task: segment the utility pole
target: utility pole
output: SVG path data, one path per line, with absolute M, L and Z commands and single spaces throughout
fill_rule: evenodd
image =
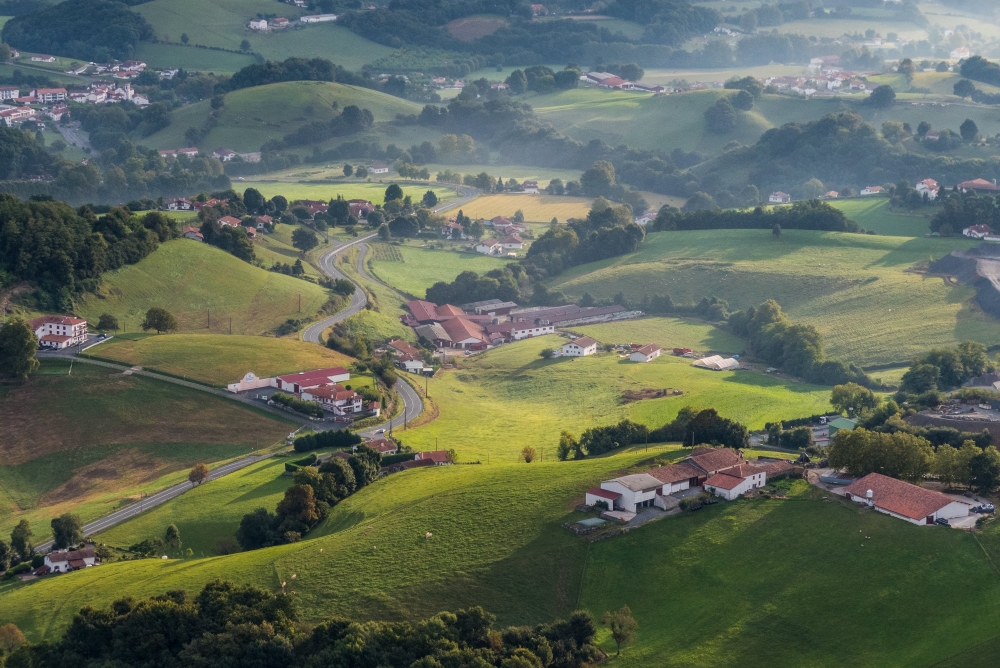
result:
M 211 322 L 210 309 L 208 309 L 207 312 L 207 329 L 211 330 L 210 329 L 211 327 Z
M 301 293 L 299 293 L 298 296 L 298 312 L 301 312 Z
M 230 318 L 229 327 L 229 334 L 232 335 L 232 318 Z

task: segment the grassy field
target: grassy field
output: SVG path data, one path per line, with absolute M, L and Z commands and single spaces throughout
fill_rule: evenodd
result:
M 930 231 L 929 225 L 930 217 L 939 210 L 935 208 L 921 209 L 911 213 L 900 210 L 890 211 L 889 199 L 883 198 L 831 200 L 827 203 L 841 211 L 850 219 L 855 221 L 864 228 L 885 236 L 922 237 Z
M 168 525 L 174 524 L 179 528 L 183 544 L 182 549 L 191 549 L 197 558 L 216 555 L 219 539 L 232 539 L 243 515 L 259 507 L 274 508 L 281 499 L 285 491 L 293 482 L 291 476 L 284 476 L 284 464 L 298 457 L 290 456 L 267 459 L 222 478 L 199 487 L 156 509 L 100 534 L 100 542 L 110 545 L 125 547 L 148 538 L 162 538 Z M 213 508 L 212 513 L 206 513 L 205 508 Z
M 690 359 L 664 356 L 648 364 L 632 363 L 613 354 L 582 358 L 540 359 L 540 350 L 559 346 L 566 340 L 555 335 L 515 343 L 471 358 L 458 358 L 459 368 L 429 380 L 428 390 L 441 415 L 434 422 L 395 434 L 414 449 L 456 448 L 462 461 L 516 461 L 525 444 L 543 449 L 547 456 L 554 456 L 561 429 L 580 435 L 583 430 L 629 418 L 656 428 L 674 418 L 681 407 L 715 408 L 724 416 L 739 420 L 752 429 L 761 429 L 766 421 L 815 414 L 828 409 L 829 388 L 799 383 L 785 383 L 766 374 L 746 371 L 717 373 L 692 367 Z M 683 323 L 671 324 L 663 318 L 663 333 L 651 341 L 670 348 L 677 341 L 688 343 L 699 337 L 707 344 L 714 339 L 707 326 L 700 332 Z M 682 395 L 622 404 L 624 390 L 679 389 Z M 621 328 L 609 342 L 620 342 Z
M 279 139 L 308 123 L 328 121 L 340 112 L 332 107 L 335 101 L 341 108 L 353 104 L 371 110 L 377 122 L 393 120 L 397 113 L 419 113 L 421 105 L 367 89 L 326 82 L 299 81 L 273 84 L 239 90 L 225 95 L 225 106 L 218 118 L 218 125 L 212 129 L 198 147 L 209 151 L 221 145 L 237 151 L 257 151 L 268 140 Z M 188 145 L 183 135 L 189 127 L 203 127 L 210 111 L 209 100 L 176 109 L 170 126 L 142 140 L 144 144 L 156 148 L 168 148 Z
M 405 195 L 409 195 L 414 200 L 420 200 L 428 190 L 433 190 L 440 200 L 445 201 L 456 196 L 453 188 L 437 185 L 432 186 L 409 184 L 405 181 L 385 180 L 385 182 L 343 181 L 326 183 L 313 181 L 314 175 L 309 172 L 298 171 L 291 173 L 283 173 L 281 179 L 251 180 L 238 182 L 238 187 L 242 189 L 252 187 L 258 189 L 264 196 L 269 198 L 280 193 L 290 201 L 298 199 L 307 199 L 327 201 L 335 198 L 339 195 L 347 199 L 366 199 L 378 204 L 384 203 L 385 192 L 390 182 L 395 182 L 401 187 Z M 307 179 L 304 183 L 294 181 L 295 177 Z
M 364 336 L 371 341 L 383 341 L 395 338 L 401 338 L 412 342 L 416 340 L 413 330 L 400 322 L 399 317 L 403 314 L 406 300 L 400 293 L 393 289 L 362 277 L 356 270 L 359 252 L 356 247 L 338 256 L 338 267 L 347 276 L 363 286 L 368 295 L 370 306 L 343 322 L 350 336 Z
M 140 42 L 137 49 L 137 56 L 151 67 L 164 69 L 181 68 L 187 71 L 195 71 L 212 72 L 218 74 L 233 73 L 247 66 L 254 64 L 255 60 L 251 55 L 205 49 L 179 44 Z
M 439 281 L 451 282 L 461 272 L 469 270 L 482 274 L 492 269 L 502 267 L 507 263 L 504 259 L 489 257 L 476 253 L 426 249 L 417 247 L 380 244 L 372 244 L 370 248 L 374 273 L 377 277 L 396 288 L 411 295 L 422 298 L 430 286 Z
M 95 350 L 100 357 L 162 371 L 222 387 L 239 380 L 249 371 L 263 378 L 289 373 L 333 366 L 348 366 L 353 359 L 324 347 L 292 339 L 263 337 L 233 337 L 226 335 L 198 334 L 142 335 L 132 338 L 115 338 Z
M 103 312 L 116 316 L 126 331 L 137 331 L 147 309 L 154 306 L 165 308 L 177 318 L 180 331 L 229 333 L 231 320 L 232 333 L 254 335 L 267 332 L 290 318 L 308 318 L 317 313 L 327 300 L 326 290 L 313 283 L 260 269 L 211 246 L 186 239 L 165 242 L 158 250 L 138 263 L 106 274 L 98 293 L 86 295 L 77 305 L 78 313 L 94 323 Z M 209 310 L 211 317 L 211 328 L 207 327 Z
M 699 352 L 713 352 L 727 354 L 737 354 L 745 348 L 745 341 L 724 330 L 701 322 L 679 318 L 655 317 L 647 317 L 634 320 L 579 326 L 572 328 L 583 335 L 590 336 L 604 343 L 638 343 L 644 345 L 655 342 L 665 348 L 690 348 Z
M 466 216 L 490 219 L 496 216 L 512 217 L 517 210 L 521 210 L 526 221 L 548 223 L 554 217 L 563 223 L 569 218 L 586 218 L 593 200 L 587 198 L 538 194 L 500 194 L 479 197 L 461 207 Z
M 296 544 L 214 558 L 147 560 L 107 565 L 63 577 L 0 586 L 0 623 L 15 622 L 32 640 L 55 638 L 83 604 L 102 607 L 125 595 L 139 598 L 179 588 L 193 593 L 216 576 L 277 590 L 284 581 L 308 623 L 339 614 L 355 619 L 412 619 L 439 611 L 481 603 L 504 624 L 530 624 L 553 619 L 581 606 L 595 615 L 628 603 L 640 624 L 635 643 L 609 665 L 748 665 L 748 651 L 774 666 L 853 666 L 861 655 L 865 665 L 929 665 L 993 638 L 998 619 L 991 603 L 1000 593 L 1000 581 L 974 536 L 961 532 L 915 526 L 838 501 L 823 501 L 820 493 L 797 481 L 786 499 L 723 503 L 695 513 L 664 519 L 610 540 L 590 544 L 559 527 L 581 516 L 571 510 L 588 485 L 638 464 L 653 454 L 676 458 L 685 451 L 654 446 L 651 453 L 628 452 L 586 461 L 437 468 L 392 475 L 342 502 L 308 539 Z M 289 479 L 279 479 L 277 462 L 268 462 L 189 493 L 148 516 L 102 535 L 107 541 L 123 543 L 160 534 L 169 518 L 176 519 L 186 545 L 199 546 L 234 530 L 237 514 L 247 508 L 271 505 Z M 221 508 L 217 522 L 196 512 L 207 505 Z M 992 555 L 996 530 L 987 530 L 981 540 Z M 599 636 L 605 650 L 614 650 L 606 629 Z
M 651 233 L 638 253 L 569 270 L 550 283 L 573 298 L 587 292 L 598 298 L 611 298 L 620 290 L 630 299 L 640 300 L 644 295 L 669 294 L 677 303 L 692 302 L 714 294 L 728 300 L 732 309 L 742 309 L 774 297 L 793 320 L 814 325 L 823 334 L 829 356 L 866 365 L 905 363 L 924 350 L 971 339 L 991 345 L 1000 342 L 996 321 L 974 306 L 972 288 L 948 286 L 942 279 L 907 270 L 917 264 L 972 245 L 969 241 L 793 231 L 784 231 L 779 241 L 772 238 L 769 231 L 730 231 Z
M 290 430 L 286 423 L 231 402 L 198 391 L 137 376 L 124 377 L 105 368 L 77 362 L 71 370 L 66 362 L 44 361 L 40 372 L 23 385 L 0 386 L 0 412 L 5 416 L 0 451 L 0 533 L 5 536 L 20 519 L 28 518 L 38 539 L 49 534 L 48 520 L 71 509 L 87 522 L 137 498 L 139 491 L 154 491 L 183 478 L 190 466 L 199 461 L 212 462 L 248 453 L 252 449 L 273 444 Z

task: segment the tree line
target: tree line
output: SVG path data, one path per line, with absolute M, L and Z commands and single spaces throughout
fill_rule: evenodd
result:
M 306 466 L 299 468 L 294 474 L 294 485 L 288 488 L 273 513 L 265 508 L 258 508 L 243 516 L 236 534 L 236 540 L 245 551 L 281 544 L 297 542 L 325 518 L 331 508 L 345 498 L 376 480 L 379 474 L 381 465 L 381 455 L 367 445 L 359 444 L 347 461 L 337 456 L 331 456 L 318 467 Z
M 680 231 L 722 229 L 773 229 L 777 225 L 780 230 L 795 229 L 847 232 L 859 232 L 860 228 L 856 222 L 848 219 L 842 211 L 818 200 L 809 200 L 795 203 L 790 206 L 777 207 L 767 210 L 759 206 L 749 210 L 728 210 L 708 209 L 684 212 L 666 205 L 659 210 L 655 220 L 646 227 L 650 231 Z
M 758 307 L 732 313 L 727 322 L 733 333 L 747 339 L 749 351 L 770 364 L 782 368 L 788 373 L 813 383 L 833 385 L 851 382 L 866 386 L 873 386 L 874 382 L 857 365 L 826 359 L 822 338 L 814 326 L 792 323 L 775 300 L 767 300 Z
M 678 413 L 675 419 L 655 429 L 626 419 L 614 425 L 590 428 L 584 431 L 578 439 L 567 430 L 561 433 L 557 448 L 557 455 L 560 460 L 577 460 L 606 453 L 620 447 L 645 443 L 678 442 L 693 447 L 697 444 L 718 445 L 735 449 L 750 447 L 749 433 L 745 426 L 733 420 L 721 417 L 714 408 L 701 410 L 685 406 Z
M 144 666 L 219 666 L 367 668 L 405 668 L 442 666 L 583 668 L 597 664 L 606 655 L 596 646 L 597 626 L 589 614 L 580 610 L 552 623 L 495 628 L 496 617 L 479 606 L 440 614 L 414 622 L 362 621 L 335 616 L 311 627 L 301 620 L 296 594 L 284 583 L 274 593 L 261 587 L 214 579 L 193 597 L 178 589 L 142 600 L 120 599 L 104 609 L 85 607 L 75 616 L 61 637 L 49 643 L 30 644 L 13 624 L 5 627 L 2 661 L 8 666 L 48 667 L 113 665 L 128 668 Z M 630 639 L 636 623 L 626 607 L 605 617 L 616 641 Z

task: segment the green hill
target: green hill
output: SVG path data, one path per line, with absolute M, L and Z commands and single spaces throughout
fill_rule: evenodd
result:
M 421 105 L 369 89 L 328 82 L 296 81 L 242 89 L 227 94 L 217 124 L 198 147 L 209 151 L 222 145 L 237 151 L 256 151 L 268 140 L 279 139 L 308 123 L 328 121 L 340 112 L 331 106 L 336 102 L 341 110 L 350 104 L 371 110 L 377 122 L 391 121 L 398 113 L 411 114 L 420 112 Z M 203 101 L 181 108 L 173 112 L 171 126 L 143 140 L 143 144 L 157 148 L 168 148 L 188 145 L 183 133 L 190 127 L 203 127 L 210 111 L 210 101 Z
M 0 412 L 5 416 L 0 451 L 0 533 L 5 536 L 20 519 L 29 519 L 38 543 L 50 532 L 48 520 L 70 510 L 87 522 L 136 500 L 141 490 L 147 494 L 184 479 L 189 467 L 200 461 L 209 463 L 246 454 L 253 448 L 272 445 L 289 431 L 288 423 L 203 392 L 134 375 L 127 377 L 95 365 L 49 360 L 24 384 L 0 388 Z
M 278 590 L 283 582 L 308 623 L 340 614 L 355 619 L 413 619 L 444 609 L 481 604 L 503 623 L 529 624 L 549 620 L 582 606 L 598 617 L 603 611 L 629 604 L 639 623 L 635 642 L 610 666 L 713 665 L 831 666 L 850 664 L 860 655 L 873 665 L 931 664 L 993 638 L 998 619 L 990 602 L 1000 595 L 1000 585 L 989 559 L 995 555 L 996 529 L 988 528 L 980 538 L 938 527 L 919 527 L 836 500 L 823 501 L 823 493 L 800 481 L 788 486 L 788 498 L 721 503 L 696 513 L 662 519 L 608 540 L 591 543 L 560 527 L 582 516 L 572 511 L 586 487 L 654 455 L 678 457 L 685 451 L 654 446 L 649 453 L 634 451 L 586 461 L 434 468 L 389 476 L 342 502 L 310 537 L 300 543 L 220 557 L 114 563 L 65 576 L 0 587 L 0 622 L 14 622 L 33 640 L 56 637 L 82 605 L 104 607 L 124 595 L 140 598 L 178 588 L 193 593 L 216 576 Z M 285 482 L 274 464 L 263 463 L 251 471 L 200 487 L 152 514 L 140 531 L 130 532 L 133 521 L 105 535 L 125 542 L 161 533 L 169 509 L 175 509 L 181 532 L 198 544 L 213 530 L 220 534 L 235 528 L 229 504 L 273 503 Z M 220 507 L 221 524 L 194 508 Z M 605 650 L 614 650 L 606 629 L 599 635 Z
M 77 313 L 95 323 L 102 313 L 115 315 L 128 333 L 137 331 L 147 309 L 155 306 L 165 308 L 177 318 L 180 331 L 229 333 L 231 323 L 232 333 L 253 335 L 266 333 L 289 318 L 309 318 L 316 314 L 327 300 L 326 290 L 313 283 L 260 269 L 211 246 L 186 239 L 165 242 L 158 250 L 140 262 L 106 274 L 97 294 L 87 293 L 77 304 Z M 212 327 L 207 327 L 210 314 Z
M 372 244 L 372 269 L 380 279 L 402 291 L 419 298 L 424 298 L 427 288 L 440 281 L 450 282 L 463 271 L 474 271 L 483 275 L 490 270 L 504 267 L 507 263 L 506 259 L 495 258 L 473 253 L 423 249 L 407 246 L 394 246 L 386 244 Z
M 283 60 L 289 56 L 326 58 L 351 70 L 358 70 L 363 65 L 393 53 L 393 49 L 359 37 L 345 28 L 328 23 L 304 26 L 300 29 L 262 32 L 250 31 L 245 25 L 258 14 L 283 16 L 293 21 L 303 14 L 317 13 L 290 4 L 279 7 L 271 0 L 154 0 L 134 7 L 152 26 L 158 40 L 172 43 L 151 49 L 144 45 L 138 55 L 155 67 L 183 67 L 221 72 L 231 71 L 234 64 L 227 61 L 227 57 L 244 57 L 239 55 L 193 48 L 197 45 L 237 50 L 244 39 L 250 42 L 252 50 L 269 60 Z M 187 34 L 192 47 L 181 46 L 181 34 Z
M 992 345 L 1000 342 L 996 321 L 976 307 L 971 288 L 950 285 L 938 277 L 926 276 L 913 268 L 973 243 L 967 240 L 892 237 L 790 230 L 775 241 L 769 230 L 721 230 L 698 232 L 668 232 L 649 234 L 639 252 L 606 261 L 575 267 L 549 282 L 573 298 L 588 292 L 596 298 L 612 298 L 619 290 L 636 302 L 645 295 L 668 294 L 679 304 L 714 295 L 728 300 L 732 309 L 741 309 L 775 298 L 792 320 L 814 325 L 824 335 L 828 356 L 866 366 L 906 362 L 931 347 L 950 345 L 969 339 Z
M 135 337 L 115 338 L 95 349 L 95 353 L 103 358 L 153 369 L 223 387 L 240 379 L 250 370 L 262 378 L 299 371 L 335 366 L 349 366 L 353 359 L 324 347 L 290 338 L 252 337 L 233 337 L 223 334 L 169 334 L 165 335 L 140 335 Z

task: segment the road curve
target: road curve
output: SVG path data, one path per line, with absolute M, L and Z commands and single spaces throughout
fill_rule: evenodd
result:
M 360 312 L 367 304 L 367 297 L 363 289 L 355 283 L 355 290 L 352 295 L 350 304 L 344 309 L 336 314 L 312 324 L 303 331 L 302 340 L 322 345 L 321 336 L 325 330 L 342 321 Z M 376 234 L 370 234 L 353 241 L 338 246 L 325 253 L 320 257 L 318 262 L 320 270 L 328 276 L 333 278 L 350 280 L 335 267 L 335 258 L 341 252 L 353 246 L 361 244 L 361 248 L 365 249 L 363 242 L 376 236 Z
M 456 207 L 463 206 L 478 196 L 481 193 L 477 189 L 465 186 L 455 186 L 455 189 L 460 195 L 458 199 L 450 201 L 432 209 L 433 213 L 440 213 Z
M 185 481 L 169 487 L 124 508 L 104 516 L 84 526 L 83 531 L 85 537 L 110 528 L 166 502 L 182 494 L 195 486 L 190 481 Z M 268 458 L 269 455 L 251 455 L 228 463 L 211 471 L 206 481 L 214 480 Z M 54 542 L 50 540 L 34 547 L 37 553 L 44 554 L 50 551 Z

